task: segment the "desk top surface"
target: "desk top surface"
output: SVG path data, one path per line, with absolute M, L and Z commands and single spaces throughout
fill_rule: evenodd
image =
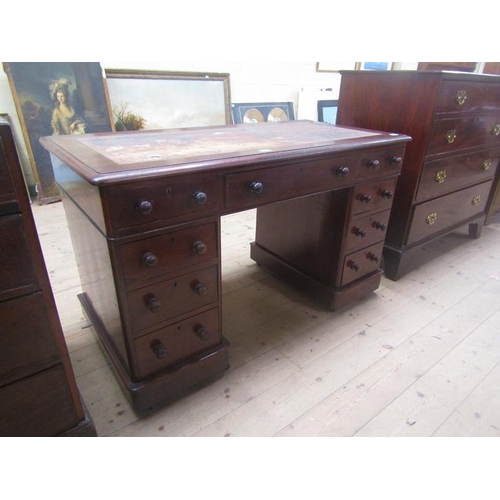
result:
M 182 174 L 236 167 L 253 163 L 297 158 L 319 154 L 343 152 L 370 147 L 382 146 L 411 140 L 408 136 L 307 121 L 288 121 L 290 122 L 265 123 L 164 130 L 91 134 L 73 136 L 67 135 L 42 137 L 41 142 L 44 147 L 59 158 L 88 182 L 96 185 L 148 177 Z

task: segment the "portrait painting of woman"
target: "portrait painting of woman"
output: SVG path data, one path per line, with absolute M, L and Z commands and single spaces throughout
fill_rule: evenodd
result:
M 36 184 L 30 191 L 35 191 L 38 203 L 45 204 L 60 200 L 60 193 L 55 181 L 49 154 L 39 143 L 40 137 L 51 135 L 71 135 L 113 131 L 110 108 L 100 63 L 84 62 L 11 62 L 2 64 L 8 78 L 22 131 L 25 147 Z

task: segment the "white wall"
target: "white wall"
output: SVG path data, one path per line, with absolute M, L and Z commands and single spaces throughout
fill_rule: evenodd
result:
M 293 102 L 296 117 L 298 113 L 299 92 L 303 88 L 333 88 L 333 95 L 338 95 L 341 76 L 337 73 L 316 71 L 316 62 L 191 62 L 181 63 L 157 62 L 159 63 L 101 62 L 102 67 L 106 69 L 140 69 L 174 71 L 222 73 L 230 73 L 230 82 L 231 102 Z M 0 113 L 8 113 L 11 119 L 22 165 L 25 172 L 27 181 L 30 186 L 34 186 L 34 180 L 14 102 L 6 74 L 1 70 L 0 75 Z M 397 69 L 416 69 L 416 63 L 397 63 L 402 66 Z

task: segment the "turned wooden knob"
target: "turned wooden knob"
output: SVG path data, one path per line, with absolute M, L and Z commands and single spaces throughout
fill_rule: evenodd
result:
M 152 296 L 147 299 L 146 304 L 146 305 L 151 312 L 155 313 L 159 311 L 162 305 L 160 300 L 156 297 Z
M 371 201 L 372 197 L 372 196 L 367 194 L 363 194 L 360 198 L 361 201 L 365 203 L 369 203 Z
M 360 264 L 357 263 L 353 261 L 352 261 L 350 262 L 349 262 L 348 266 L 355 271 L 359 271 L 361 268 Z
M 385 230 L 387 226 L 387 225 L 381 222 L 376 222 L 374 225 L 375 228 L 381 230 Z
M 394 192 L 390 190 L 385 189 L 382 193 L 382 197 L 384 197 L 388 199 L 392 198 L 394 196 Z
M 197 327 L 194 330 L 196 334 L 200 339 L 200 340 L 205 341 L 210 336 L 210 332 L 205 328 L 201 326 Z
M 200 241 L 197 241 L 193 243 L 192 248 L 194 252 L 200 255 L 205 254 L 207 251 L 207 246 L 204 242 Z
M 137 202 L 136 207 L 136 208 L 141 214 L 146 215 L 152 212 L 153 208 L 153 204 L 149 201 L 144 199 L 142 199 Z
M 249 187 L 250 191 L 256 194 L 259 194 L 263 192 L 264 187 L 262 183 L 260 182 L 252 182 Z
M 390 160 L 390 163 L 394 165 L 398 165 L 402 163 L 402 157 L 397 156 L 393 156 Z
M 338 167 L 336 170 L 336 175 L 340 177 L 346 177 L 348 176 L 350 171 L 348 167 Z
M 147 267 L 153 267 L 157 265 L 158 263 L 158 257 L 154 254 L 151 252 L 147 252 L 141 257 L 142 264 L 146 266 Z
M 358 228 L 355 228 L 355 231 L 354 231 L 356 235 L 364 238 L 366 236 L 367 232 L 366 230 Z
M 367 168 L 371 168 L 375 169 L 379 168 L 380 164 L 380 161 L 377 159 L 371 159 L 373 160 L 369 160 L 367 164 Z
M 206 193 L 199 191 L 198 191 L 193 194 L 193 198 L 198 205 L 202 205 L 206 203 L 208 199 L 208 197 Z
M 158 359 L 162 359 L 166 357 L 168 353 L 166 347 L 160 342 L 156 342 L 158 343 L 153 344 L 151 348 Z
M 369 260 L 377 262 L 381 259 L 376 255 L 372 253 L 370 253 L 368 257 L 369 259 Z
M 199 283 L 194 286 L 194 291 L 200 296 L 206 295 L 208 292 L 208 287 L 205 285 L 201 283 Z

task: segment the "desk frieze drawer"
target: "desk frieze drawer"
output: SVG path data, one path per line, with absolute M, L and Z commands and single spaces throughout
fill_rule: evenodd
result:
M 486 111 L 496 110 L 500 111 L 500 87 L 495 84 L 489 84 L 461 81 L 443 81 L 440 88 L 437 98 L 436 107 L 436 113 L 451 113 L 455 112 L 459 113 L 466 112 Z
M 385 210 L 387 211 L 380 212 L 356 219 L 350 222 L 347 237 L 347 251 L 351 251 L 357 248 L 361 248 L 381 240 L 384 240 L 390 215 L 390 210 Z
M 123 236 L 137 230 L 138 226 L 149 229 L 162 226 L 166 220 L 192 220 L 218 211 L 222 206 L 222 179 L 216 175 L 200 175 L 187 178 L 163 178 L 125 185 L 118 185 L 107 188 L 103 193 L 104 202 L 108 205 L 109 218 L 107 230 L 109 236 Z
M 485 211 L 489 193 L 493 181 L 489 181 L 421 204 L 415 207 L 411 226 L 411 230 L 408 236 L 407 243 L 409 245 L 439 232 L 439 231 L 447 229 Z
M 354 194 L 352 204 L 352 213 L 355 215 L 374 210 L 390 209 L 392 205 L 396 187 L 397 179 L 392 179 L 387 181 L 369 184 L 365 184 L 354 188 Z
M 197 315 L 135 339 L 134 344 L 137 361 L 139 380 L 160 370 L 175 364 L 190 356 L 197 354 L 220 343 L 222 338 L 220 329 L 218 308 L 214 308 L 201 314 Z
M 343 267 L 341 285 L 343 286 L 353 281 L 379 269 L 382 256 L 384 242 L 380 240 L 380 242 L 362 250 L 353 253 L 345 257 Z
M 457 155 L 438 160 L 429 161 L 423 164 L 421 177 L 418 190 L 415 201 L 419 202 L 429 198 L 443 195 L 457 189 L 493 178 L 497 169 L 500 153 L 499 149 L 488 150 L 477 153 Z
M 128 306 L 132 328 L 135 332 L 169 320 L 174 317 L 213 303 L 217 302 L 219 295 L 217 266 L 213 266 L 183 275 L 160 283 L 135 290 L 127 294 Z
M 174 272 L 178 272 L 179 268 L 199 264 L 218 257 L 218 240 L 216 223 L 214 223 L 193 227 L 121 245 L 119 249 L 120 258 L 123 266 L 125 283 L 129 286 L 137 284 L 144 280 L 150 279 Z
M 491 145 L 500 145 L 500 114 L 497 116 L 490 115 L 457 119 L 446 119 L 436 120 L 433 124 L 428 143 L 427 156 L 445 153 L 450 153 L 474 147 Z
M 307 194 L 310 194 L 315 191 L 320 192 L 349 185 L 357 177 L 360 160 L 359 154 L 350 156 L 291 164 L 286 166 L 247 171 L 235 174 L 231 174 L 226 177 L 226 207 L 230 209 L 247 208 Z

